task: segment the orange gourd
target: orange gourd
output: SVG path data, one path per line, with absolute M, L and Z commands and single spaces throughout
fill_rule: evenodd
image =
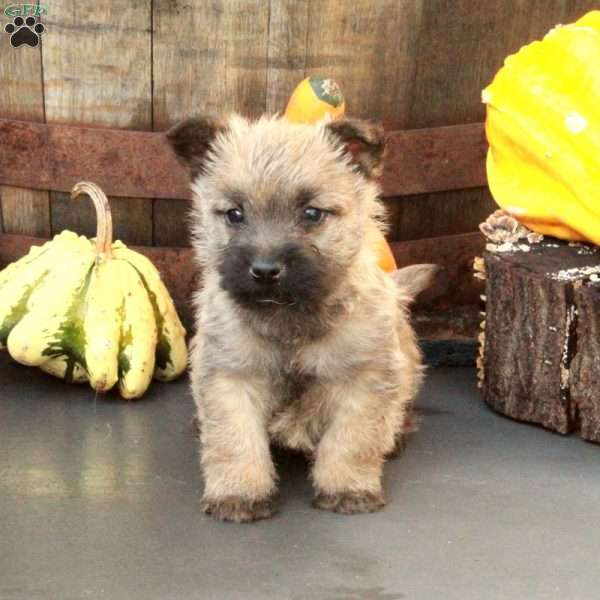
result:
M 333 119 L 343 116 L 345 112 L 345 100 L 338 85 L 333 79 L 318 77 L 308 77 L 297 86 L 291 96 L 284 114 L 285 118 L 293 122 L 312 124 L 319 121 L 328 115 Z M 370 242 L 377 252 L 379 266 L 388 273 L 394 272 L 397 267 L 391 248 L 379 229 L 374 229 L 368 233 Z

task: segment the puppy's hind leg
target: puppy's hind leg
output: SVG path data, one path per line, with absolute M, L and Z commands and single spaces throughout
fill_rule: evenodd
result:
M 266 422 L 268 386 L 259 381 L 252 381 L 218 373 L 203 382 L 201 394 L 202 411 L 201 442 L 201 464 L 205 485 L 202 505 L 204 511 L 221 521 L 247 522 L 270 517 L 272 513 L 271 500 L 275 490 L 275 471 L 270 453 Z

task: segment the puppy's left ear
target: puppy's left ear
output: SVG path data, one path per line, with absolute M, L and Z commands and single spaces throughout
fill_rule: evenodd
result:
M 179 160 L 189 169 L 192 179 L 204 171 L 206 156 L 217 135 L 225 129 L 225 125 L 217 119 L 212 117 L 202 117 L 200 118 L 191 118 L 180 122 L 166 132 L 167 139 Z
M 383 161 L 385 150 L 385 140 L 383 127 L 379 124 L 357 119 L 341 118 L 329 122 L 326 127 L 333 137 L 336 144 L 342 144 L 345 150 L 351 157 L 360 172 L 368 178 L 374 178 L 381 175 L 383 168 Z

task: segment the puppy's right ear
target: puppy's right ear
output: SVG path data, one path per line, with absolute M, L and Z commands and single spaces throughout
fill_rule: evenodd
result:
M 188 169 L 191 175 L 192 179 L 204 171 L 204 165 L 207 152 L 218 134 L 225 130 L 225 125 L 220 121 L 211 117 L 203 117 L 199 118 L 191 118 L 180 122 L 167 131 L 166 136 L 173 150 L 179 159 Z

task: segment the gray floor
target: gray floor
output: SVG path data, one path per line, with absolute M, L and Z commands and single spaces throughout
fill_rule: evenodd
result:
M 311 490 L 303 461 L 286 455 L 280 459 L 281 489 L 278 515 L 273 520 L 248 526 L 220 524 L 200 514 L 197 505 L 200 483 L 196 468 L 195 443 L 189 423 L 193 408 L 185 382 L 155 385 L 146 400 L 128 405 L 113 398 L 96 400 L 89 388 L 68 386 L 37 371 L 14 365 L 3 354 L 0 358 L 0 596 L 1 600 L 142 599 L 285 599 L 372 600 L 421 599 L 595 599 L 600 598 L 600 449 L 574 438 L 565 439 L 530 426 L 513 423 L 488 411 L 479 400 L 470 368 L 432 370 L 418 404 L 424 420 L 404 455 L 386 466 L 386 483 L 390 504 L 376 515 L 343 517 L 310 509 Z

